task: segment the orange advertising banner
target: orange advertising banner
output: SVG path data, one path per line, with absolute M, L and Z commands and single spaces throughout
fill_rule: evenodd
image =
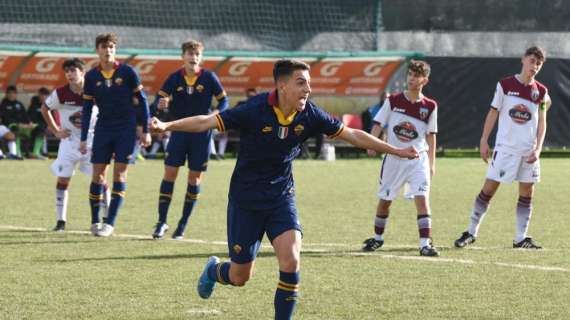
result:
M 381 90 L 385 89 L 391 77 L 405 60 L 401 57 L 355 58 L 298 58 L 311 65 L 311 85 L 314 96 L 367 97 L 377 96 Z M 61 67 L 65 59 L 72 57 L 78 57 L 86 61 L 88 70 L 95 66 L 97 62 L 96 55 L 82 54 L 77 55 L 50 53 L 39 53 L 30 57 L 28 53 L 4 55 L 0 51 L 0 79 L 4 88 L 10 82 L 14 83 L 23 91 L 34 92 L 41 87 L 46 87 L 50 90 L 65 84 L 65 78 Z M 224 57 L 205 57 L 203 64 L 204 68 L 214 71 L 218 76 L 229 95 L 242 95 L 247 88 L 255 88 L 259 91 L 267 91 L 274 87 L 272 72 L 274 62 L 278 59 L 268 58 L 257 58 L 233 57 L 229 59 Z M 169 74 L 182 67 L 181 57 L 169 56 L 146 56 L 142 55 L 129 59 L 125 56 L 118 57 L 120 61 L 125 61 L 137 69 L 147 93 L 153 95 L 158 92 Z

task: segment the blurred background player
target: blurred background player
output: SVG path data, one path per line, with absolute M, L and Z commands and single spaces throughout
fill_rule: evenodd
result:
M 2 130 L 7 142 L 9 151 L 8 157 L 9 159 L 22 160 L 22 138 L 29 138 L 33 126 L 29 119 L 24 105 L 17 99 L 18 91 L 15 86 L 8 86 L 6 90 L 6 94 L 1 103 L 0 104 L 0 117 L 3 123 L 12 134 L 7 134 L 6 130 Z M 14 136 L 13 140 L 9 138 L 13 135 Z M 15 144 L 10 142 L 15 141 Z
M 152 144 L 149 151 L 144 155 L 146 159 L 156 159 L 158 151 L 162 147 L 163 152 L 166 152 L 168 143 L 170 138 L 170 132 L 161 132 L 159 133 L 155 132 L 151 132 Z M 171 121 L 170 117 L 169 108 L 158 109 L 158 105 L 160 98 L 158 95 L 156 100 L 149 106 L 151 115 L 153 117 L 155 117 L 162 121 Z
M 198 293 L 204 300 L 210 297 L 217 282 L 241 287 L 251 278 L 257 254 L 265 232 L 274 249 L 279 265 L 279 281 L 274 300 L 275 319 L 291 319 L 298 297 L 300 273 L 301 227 L 297 213 L 291 162 L 300 154 L 300 144 L 310 136 L 320 132 L 332 138 L 339 138 L 358 147 L 396 154 L 410 159 L 418 156 L 413 147 L 398 149 L 362 131 L 344 127 L 342 123 L 308 101 L 311 91 L 309 65 L 299 60 L 279 60 L 274 65 L 273 74 L 276 90 L 256 96 L 239 107 L 217 114 L 190 117 L 162 124 L 157 118 L 152 120 L 151 127 L 159 131 L 164 130 L 202 132 L 216 127 L 222 132 L 228 129 L 240 130 L 240 150 L 230 185 L 228 209 L 228 246 L 231 262 L 221 262 L 217 256 L 210 257 L 199 280 Z
M 83 90 L 85 70 L 84 61 L 74 58 L 63 61 L 63 68 L 67 84 L 54 90 L 42 104 L 40 111 L 50 131 L 60 140 L 57 158 L 51 165 L 51 172 L 57 176 L 56 195 L 56 203 L 57 221 L 54 231 L 64 231 L 67 219 L 68 190 L 70 179 L 74 175 L 76 165 L 79 165 L 79 170 L 90 177 L 92 173 L 92 165 L 90 161 L 93 132 L 98 110 L 96 106 L 93 107 L 88 127 L 87 146 L 87 153 L 83 154 L 79 151 L 81 131 L 81 114 L 83 106 Z M 61 127 L 57 124 L 51 111 L 59 111 Z M 106 196 L 101 205 L 105 211 L 109 201 L 109 192 L 105 192 Z
M 0 140 L 3 140 L 6 144 L 8 148 L 8 154 L 6 157 L 0 147 L 0 160 L 5 158 L 17 160 L 23 160 L 18 154 L 18 150 L 16 142 L 16 134 L 9 129 L 6 122 L 4 118 L 4 114 L 6 111 L 6 106 L 3 100 L 0 106 Z
M 409 194 L 414 196 L 417 213 L 417 223 L 419 231 L 419 240 L 420 256 L 439 256 L 438 252 L 431 242 L 431 215 L 429 203 L 429 196 L 430 182 L 435 172 L 435 161 L 437 122 L 437 103 L 423 95 L 422 90 L 429 80 L 430 70 L 429 64 L 423 61 L 413 60 L 409 63 L 407 77 L 407 91 L 389 97 L 373 120 L 372 135 L 378 137 L 383 130 L 383 126 L 387 126 L 387 142 L 398 147 L 414 147 L 418 150 L 419 158 L 411 160 L 403 159 L 388 154 L 383 160 L 380 175 L 380 187 L 378 193 L 379 201 L 377 207 L 374 227 L 375 233 L 374 237 L 364 240 L 363 251 L 374 251 L 382 247 L 384 243 L 384 232 L 388 221 L 390 204 L 397 198 L 404 184 L 409 183 L 410 187 Z
M 206 171 L 210 153 L 211 129 L 204 132 L 172 132 L 166 151 L 164 176 L 160 186 L 158 209 L 158 220 L 153 235 L 154 240 L 162 238 L 168 229 L 167 220 L 168 210 L 172 197 L 175 182 L 179 168 L 188 160 L 189 171 L 182 215 L 175 230 L 172 235 L 172 239 L 182 239 L 190 216 L 199 196 L 202 174 Z M 186 117 L 212 114 L 211 106 L 213 96 L 218 101 L 217 112 L 221 112 L 228 108 L 228 100 L 225 92 L 220 82 L 214 72 L 200 68 L 204 48 L 202 43 L 191 40 L 182 44 L 181 48 L 182 52 L 181 56 L 184 64 L 182 68 L 172 73 L 166 80 L 158 94 L 160 96 L 157 109 L 162 110 L 168 107 L 170 116 L 174 119 L 181 119 Z
M 29 119 L 35 126 L 31 133 L 31 143 L 33 143 L 33 148 L 31 158 L 36 159 L 45 160 L 47 159 L 42 153 L 42 149 L 46 150 L 43 153 L 47 155 L 47 149 L 45 135 L 47 126 L 43 116 L 42 117 L 41 108 L 50 94 L 49 90 L 44 87 L 38 88 L 38 94 L 32 97 L 30 104 L 27 111 Z
M 96 52 L 99 59 L 99 65 L 92 69 L 85 75 L 83 112 L 80 149 L 83 154 L 87 154 L 87 139 L 92 109 L 95 101 L 99 111 L 94 133 L 91 162 L 93 163 L 93 172 L 89 195 L 92 218 L 92 228 L 97 236 L 107 237 L 113 233 L 116 218 L 125 196 L 128 163 L 132 156 L 137 138 L 137 118 L 133 100 L 135 96 L 139 101 L 142 114 L 139 120 L 142 127 L 143 133 L 140 137 L 140 143 L 145 147 L 150 144 L 150 135 L 148 131 L 148 122 L 149 114 L 147 100 L 139 76 L 131 66 L 119 63 L 115 57 L 118 38 L 113 32 L 97 35 L 95 42 Z M 106 171 L 112 157 L 114 157 L 113 182 L 111 199 L 104 225 L 99 229 L 100 218 L 99 213 L 100 206 L 103 196 Z
M 515 228 L 516 232 L 513 242 L 513 248 L 542 249 L 532 238 L 527 236 L 527 232 L 532 212 L 532 199 L 535 185 L 540 179 L 540 164 L 539 159 L 542 149 L 546 131 L 546 114 L 552 103 L 546 87 L 535 79 L 544 64 L 546 57 L 544 50 L 538 47 L 532 47 L 527 49 L 521 60 L 522 66 L 520 73 L 503 79 L 498 82 L 493 100 L 485 121 L 480 143 L 480 155 L 484 162 L 488 164 L 489 152 L 488 140 L 498 118 L 499 122 L 494 151 L 488 167 L 487 176 L 482 189 L 475 201 L 471 216 L 471 223 L 468 229 L 454 243 L 456 247 L 462 248 L 476 241 L 480 225 L 487 211 L 490 201 L 501 183 L 511 183 L 519 180 L 519 196 L 516 208 L 516 221 Z

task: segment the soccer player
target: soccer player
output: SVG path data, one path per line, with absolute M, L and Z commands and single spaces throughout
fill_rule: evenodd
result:
M 413 158 L 418 155 L 414 148 L 399 149 L 381 141 L 362 131 L 344 127 L 341 122 L 331 117 L 308 100 L 311 91 L 309 65 L 297 60 L 279 60 L 274 64 L 273 74 L 276 86 L 275 91 L 258 95 L 240 106 L 221 113 L 204 116 L 196 116 L 165 123 L 153 118 L 151 122 L 151 129 L 161 131 L 165 130 L 199 132 L 215 128 L 222 132 L 229 129 L 240 130 L 240 150 L 230 185 L 228 209 L 228 246 L 231 262 L 222 262 L 215 256 L 210 257 L 199 280 L 198 293 L 203 298 L 209 298 L 217 282 L 242 287 L 252 276 L 256 256 L 265 232 L 271 242 L 278 260 L 280 274 L 274 302 L 275 319 L 291 319 L 298 295 L 300 278 L 301 226 L 297 215 L 292 170 L 292 160 L 300 153 L 299 144 L 310 136 L 320 132 L 328 135 L 332 138 L 337 137 L 361 148 L 387 152 L 406 158 Z
M 4 138 L 9 143 L 7 143 L 9 151 L 8 158 L 15 160 L 23 160 L 21 153 L 21 137 L 29 137 L 33 128 L 34 127 L 30 121 L 24 105 L 17 99 L 18 91 L 15 86 L 8 86 L 6 90 L 6 94 L 0 104 L 0 119 L 5 126 L 0 126 L 0 137 Z
M 384 126 L 387 126 L 387 142 L 399 147 L 406 147 L 413 146 L 418 150 L 419 158 L 411 160 L 403 159 L 388 154 L 383 160 L 380 175 L 380 185 L 378 193 L 379 201 L 377 206 L 374 224 L 375 236 L 364 241 L 362 251 L 374 251 L 382 247 L 384 243 L 384 233 L 388 220 L 392 201 L 398 198 L 400 191 L 406 182 L 410 187 L 409 194 L 414 197 L 417 213 L 417 223 L 419 231 L 419 253 L 423 256 L 439 256 L 438 250 L 431 244 L 431 212 L 428 199 L 431 179 L 435 171 L 435 161 L 437 122 L 437 102 L 422 95 L 422 89 L 429 82 L 430 68 L 428 62 L 413 60 L 409 63 L 407 77 L 407 90 L 401 93 L 389 96 L 380 110 L 375 116 L 371 134 L 376 137 L 380 135 Z
M 210 154 L 211 129 L 204 132 L 173 132 L 170 139 L 166 150 L 164 175 L 160 186 L 158 208 L 158 220 L 153 235 L 153 239 L 161 239 L 168 229 L 167 220 L 168 210 L 172 197 L 175 181 L 178 173 L 179 167 L 184 165 L 187 158 L 189 167 L 187 190 L 185 195 L 182 215 L 172 236 L 173 239 L 182 239 L 190 216 L 198 200 L 200 191 L 200 185 L 203 173 L 207 170 L 207 166 Z M 168 107 L 170 116 L 174 119 L 179 119 L 191 116 L 202 115 L 207 115 L 212 112 L 211 107 L 212 97 L 216 98 L 218 111 L 222 112 L 229 106 L 225 91 L 214 72 L 200 68 L 204 48 L 201 42 L 193 40 L 183 43 L 181 47 L 183 64 L 182 68 L 172 73 L 167 79 L 158 93 L 160 97 L 157 108 L 162 111 Z
M 494 148 L 483 187 L 475 201 L 471 216 L 471 223 L 468 228 L 454 243 L 456 247 L 462 248 L 476 241 L 480 225 L 488 209 L 490 201 L 501 183 L 511 183 L 515 180 L 519 182 L 519 196 L 516 208 L 515 235 L 512 248 L 537 249 L 543 249 L 527 233 L 532 211 L 532 199 L 534 191 L 534 185 L 540 180 L 540 167 L 539 158 L 542 150 L 546 129 L 546 114 L 552 103 L 546 87 L 534 79 L 544 64 L 546 57 L 544 49 L 534 46 L 527 49 L 521 60 L 522 66 L 520 73 L 503 79 L 498 82 L 491 106 L 486 118 L 480 142 L 480 155 L 484 162 L 488 164 L 489 152 L 488 139 L 498 118 L 499 125 Z
M 89 197 L 90 201 L 92 226 L 97 229 L 100 222 L 99 213 L 107 167 L 110 163 L 112 157 L 114 157 L 113 182 L 111 200 L 103 226 L 96 232 L 96 236 L 109 237 L 113 232 L 116 218 L 125 196 L 127 170 L 129 161 L 132 156 L 137 137 L 136 133 L 137 119 L 133 100 L 133 96 L 139 100 L 142 113 L 140 120 L 144 134 L 140 136 L 140 143 L 145 147 L 150 144 L 150 135 L 148 131 L 148 122 L 149 116 L 147 100 L 139 77 L 131 66 L 117 62 L 115 56 L 118 38 L 115 34 L 108 33 L 97 35 L 95 42 L 96 52 L 99 59 L 99 65 L 89 71 L 85 76 L 80 150 L 84 155 L 87 151 L 88 126 L 94 103 L 98 106 L 99 111 L 94 133 L 91 162 L 93 163 L 93 171 Z
M 57 222 L 54 231 L 64 231 L 67 219 L 68 189 L 71 177 L 75 174 L 75 167 L 79 164 L 79 170 L 88 175 L 92 175 L 92 165 L 89 160 L 94 127 L 97 115 L 97 107 L 93 106 L 91 117 L 88 124 L 88 135 L 87 139 L 88 151 L 85 155 L 79 152 L 81 129 L 81 116 L 83 105 L 83 90 L 85 70 L 85 65 L 83 61 L 73 58 L 64 61 L 62 66 L 68 84 L 56 89 L 48 95 L 40 110 L 48 128 L 60 141 L 57 158 L 50 167 L 53 174 L 57 176 L 56 193 L 56 202 Z M 58 111 L 60 115 L 61 127 L 57 124 L 52 115 L 51 111 Z M 101 204 L 105 209 L 108 205 L 108 193 L 106 199 Z M 92 228 L 92 233 L 98 231 Z

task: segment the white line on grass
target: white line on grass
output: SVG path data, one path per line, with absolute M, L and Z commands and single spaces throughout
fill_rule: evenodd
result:
M 221 311 L 213 309 L 190 309 L 185 312 L 192 315 L 204 316 L 213 315 L 221 315 L 222 313 Z
M 303 243 L 303 247 L 317 247 L 316 249 L 302 250 L 306 253 L 317 253 L 330 256 L 368 256 L 379 257 L 385 259 L 390 259 L 416 261 L 438 263 L 454 263 L 475 265 L 476 264 L 482 264 L 521 269 L 527 269 L 544 271 L 549 272 L 570 272 L 570 269 L 558 267 L 518 264 L 514 263 L 493 262 L 477 261 L 465 259 L 443 258 L 412 256 L 405 256 L 386 254 L 380 252 L 370 253 L 362 252 L 330 251 L 326 249 L 319 249 L 318 247 L 350 248 L 355 246 L 347 243 Z M 189 243 L 227 246 L 227 242 L 223 241 L 209 241 L 197 239 L 186 239 L 178 240 L 164 239 L 166 240 Z M 8 225 L 0 225 L 0 229 L 20 231 L 33 231 L 46 232 L 50 230 L 45 228 L 29 227 L 24 227 Z M 151 236 L 144 235 L 124 234 L 119 234 L 115 233 L 112 237 L 136 239 L 151 239 Z M 81 234 L 91 235 L 91 231 L 70 230 L 64 233 Z M 416 246 L 404 245 L 395 245 L 391 246 L 383 246 L 389 248 L 417 248 Z M 475 247 L 474 250 L 487 250 L 492 248 Z M 270 248 L 270 245 L 261 245 L 265 248 Z M 499 246 L 494 249 L 504 249 Z M 216 310 L 210 310 L 217 312 Z

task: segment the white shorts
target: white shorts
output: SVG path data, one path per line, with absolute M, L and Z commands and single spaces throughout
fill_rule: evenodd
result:
M 11 131 L 4 125 L 0 125 L 0 138 L 3 138 L 4 136 L 5 135 Z
M 52 173 L 58 177 L 64 177 L 66 178 L 74 176 L 76 164 L 79 164 L 79 170 L 87 175 L 92 175 L 92 165 L 90 161 L 91 155 L 91 149 L 85 154 L 81 154 L 79 151 L 79 144 L 75 141 L 67 140 L 65 139 L 60 142 L 57 159 L 52 164 L 50 167 Z
M 409 160 L 400 158 L 396 156 L 390 155 L 385 156 L 382 165 L 380 176 L 380 185 L 378 193 L 378 197 L 383 200 L 387 200 L 391 201 L 397 199 L 404 184 L 409 184 L 409 190 L 406 190 L 406 195 L 411 197 L 422 196 L 428 197 L 430 186 L 430 178 L 429 159 L 426 152 L 422 152 L 418 159 Z
M 535 183 L 540 181 L 540 165 L 539 160 L 531 164 L 526 162 L 527 156 L 514 155 L 503 151 L 494 151 L 487 173 L 487 178 L 502 183 L 512 183 L 514 180 L 525 183 Z

